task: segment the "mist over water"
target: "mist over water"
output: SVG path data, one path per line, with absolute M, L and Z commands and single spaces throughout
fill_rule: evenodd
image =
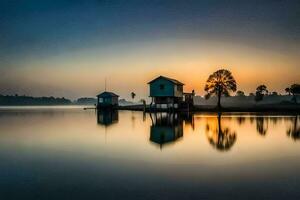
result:
M 6 199 L 86 199 L 93 198 L 116 199 L 166 199 L 175 198 L 188 199 L 192 198 L 229 199 L 234 197 L 239 199 L 252 198 L 269 198 L 276 199 L 289 198 L 296 199 L 300 197 L 298 190 L 300 176 L 297 170 L 300 166 L 300 151 L 299 116 L 287 115 L 224 114 L 219 117 L 215 114 L 174 114 L 158 113 L 152 115 L 129 111 L 101 112 L 97 113 L 93 110 L 84 110 L 79 107 L 28 107 L 26 108 L 0 108 L 0 195 Z

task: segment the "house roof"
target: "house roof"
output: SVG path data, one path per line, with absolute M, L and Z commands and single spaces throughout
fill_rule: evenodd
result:
M 160 76 L 156 78 L 149 82 L 147 83 L 150 84 L 154 82 L 159 79 L 164 79 L 169 81 L 177 85 L 185 85 L 183 83 L 175 79 L 169 78 L 164 76 Z
M 97 95 L 97 97 L 105 98 L 112 97 L 120 97 L 118 95 L 112 92 L 105 92 L 107 91 L 103 92 Z

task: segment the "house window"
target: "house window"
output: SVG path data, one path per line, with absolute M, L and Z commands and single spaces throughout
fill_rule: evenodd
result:
M 165 86 L 164 84 L 160 84 L 159 88 L 160 86 L 160 90 L 164 90 Z
M 103 98 L 99 98 L 99 103 L 103 103 Z

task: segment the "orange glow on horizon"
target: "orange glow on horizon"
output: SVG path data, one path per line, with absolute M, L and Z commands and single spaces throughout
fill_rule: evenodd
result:
M 297 53 L 286 55 L 270 50 L 266 51 L 239 45 L 235 45 L 228 43 L 194 40 L 178 40 L 166 42 L 160 41 L 150 43 L 140 43 L 129 46 L 126 45 L 114 46 L 106 51 L 97 49 L 88 49 L 77 52 L 69 53 L 63 56 L 55 57 L 51 57 L 42 60 L 34 59 L 25 60 L 22 64 L 25 67 L 19 68 L 13 68 L 6 72 L 6 77 L 1 81 L 13 88 L 17 85 L 22 85 L 23 89 L 27 87 L 34 91 L 32 95 L 43 95 L 64 96 L 76 98 L 82 96 L 94 96 L 100 91 L 104 89 L 104 79 L 107 78 L 108 82 L 108 89 L 116 92 L 120 94 L 122 98 L 129 98 L 131 90 L 137 92 L 137 98 L 144 98 L 148 96 L 148 87 L 147 82 L 159 75 L 168 76 L 179 80 L 186 84 L 184 90 L 190 92 L 193 88 L 198 95 L 203 95 L 205 83 L 209 75 L 218 69 L 225 68 L 231 71 L 237 82 L 238 90 L 242 90 L 247 93 L 254 92 L 256 86 L 263 83 L 267 85 L 270 91 L 277 91 L 282 94 L 285 88 L 293 83 L 299 81 L 300 72 L 297 68 Z

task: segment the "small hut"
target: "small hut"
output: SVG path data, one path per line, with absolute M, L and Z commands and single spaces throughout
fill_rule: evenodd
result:
M 118 106 L 118 97 L 120 97 L 116 94 L 112 92 L 105 92 L 107 91 L 100 93 L 102 94 L 97 95 L 97 108 L 104 107 L 113 107 Z

